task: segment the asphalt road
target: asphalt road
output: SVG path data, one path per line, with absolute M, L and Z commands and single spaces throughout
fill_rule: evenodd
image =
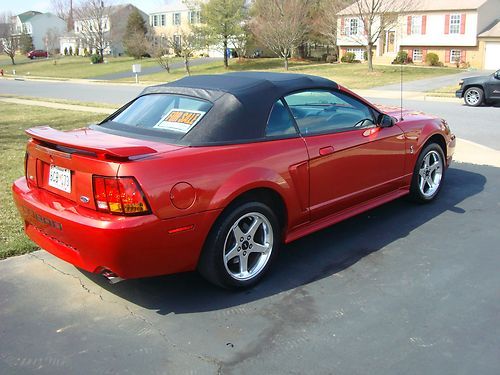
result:
M 0 262 L 0 373 L 5 374 L 220 374 L 453 374 L 497 374 L 500 367 L 500 283 L 498 241 L 498 219 L 500 215 L 500 168 L 457 164 L 448 171 L 444 187 L 436 202 L 426 205 L 416 205 L 401 199 L 299 240 L 283 248 L 270 275 L 253 290 L 238 293 L 223 291 L 208 284 L 195 273 L 124 282 L 111 286 L 99 278 L 82 272 L 42 251 Z
M 500 107 L 486 107 L 472 108 L 459 103 L 434 102 L 430 101 L 405 101 L 403 107 L 435 114 L 446 119 L 458 137 L 482 144 L 500 151 Z M 31 96 L 43 98 L 50 98 L 76 100 L 92 102 L 100 102 L 121 105 L 132 99 L 142 91 L 143 87 L 134 85 L 86 84 L 66 82 L 17 81 L 7 80 L 0 80 L 0 94 L 11 94 L 25 96 Z M 399 106 L 399 100 L 374 98 L 372 102 L 382 104 L 394 105 Z

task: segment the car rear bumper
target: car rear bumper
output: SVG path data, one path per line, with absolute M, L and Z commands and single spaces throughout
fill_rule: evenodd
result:
M 154 215 L 127 217 L 105 214 L 81 207 L 74 203 L 42 189 L 29 188 L 24 177 L 14 182 L 12 189 L 15 202 L 24 222 L 27 235 L 42 248 L 56 256 L 78 267 L 90 272 L 99 273 L 103 270 L 109 270 L 122 278 L 135 278 L 153 276 L 194 270 L 206 237 L 220 210 L 215 210 L 166 220 L 162 220 Z

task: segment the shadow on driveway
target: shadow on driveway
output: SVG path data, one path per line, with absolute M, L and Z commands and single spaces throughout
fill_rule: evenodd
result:
M 447 173 L 445 184 L 437 200 L 429 204 L 420 205 L 401 199 L 372 210 L 296 241 L 283 247 L 267 277 L 251 290 L 235 292 L 223 290 L 213 286 L 203 279 L 196 272 L 144 279 L 127 280 L 115 285 L 110 284 L 100 276 L 84 272 L 86 276 L 105 289 L 133 303 L 162 315 L 172 313 L 179 314 L 219 310 L 243 304 L 291 290 L 335 274 L 349 267 L 370 254 L 377 257 L 377 251 L 389 244 L 405 237 L 412 231 L 444 213 L 450 211 L 458 215 L 466 214 L 465 210 L 458 207 L 461 202 L 483 190 L 487 180 L 483 175 L 458 168 L 450 168 Z M 443 241 L 446 241 L 446 227 L 430 229 L 442 231 Z M 438 246 L 447 246 L 446 243 Z M 454 226 L 455 222 L 448 225 Z

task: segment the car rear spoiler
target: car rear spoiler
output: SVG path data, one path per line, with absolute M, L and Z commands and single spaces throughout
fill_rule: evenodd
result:
M 59 131 L 48 126 L 42 126 L 25 130 L 26 134 L 35 140 L 69 148 L 72 149 L 95 153 L 98 157 L 125 158 L 142 155 L 155 153 L 158 151 L 148 146 L 131 144 L 128 138 L 119 136 L 109 135 L 103 138 L 102 133 L 87 128 L 83 137 L 81 132 L 76 133 L 72 132 Z M 116 138 L 116 141 L 109 138 L 111 137 Z M 117 146 L 112 146 L 113 142 Z

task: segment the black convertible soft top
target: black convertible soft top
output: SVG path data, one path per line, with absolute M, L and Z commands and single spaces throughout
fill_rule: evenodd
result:
M 335 89 L 339 86 L 333 81 L 320 77 L 302 74 L 255 72 L 236 72 L 219 75 L 201 75 L 186 77 L 176 81 L 146 88 L 139 96 L 160 93 L 167 93 L 190 96 L 210 101 L 214 105 L 200 122 L 195 126 L 181 139 L 181 143 L 193 146 L 245 142 L 264 139 L 265 135 L 265 127 L 272 107 L 278 99 L 292 92 L 307 89 Z

